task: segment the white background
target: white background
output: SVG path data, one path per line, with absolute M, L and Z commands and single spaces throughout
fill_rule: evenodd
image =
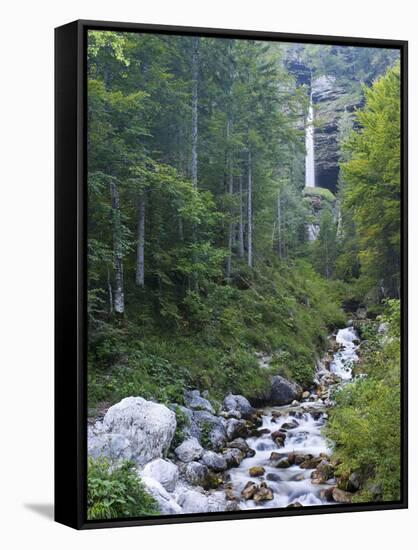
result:
M 28 1 L 10 0 L 1 6 L 0 123 L 1 152 L 0 231 L 2 265 L 0 271 L 1 334 L 0 449 L 0 543 L 3 548 L 111 549 L 132 546 L 143 549 L 171 548 L 280 548 L 305 546 L 311 548 L 366 548 L 393 549 L 415 539 L 417 504 L 417 408 L 416 345 L 410 348 L 410 509 L 406 510 L 179 525 L 78 532 L 52 522 L 53 476 L 53 28 L 78 18 L 306 33 L 405 39 L 410 40 L 410 203 L 411 221 L 410 282 L 411 340 L 414 345 L 417 332 L 417 293 L 412 283 L 417 277 L 415 247 L 418 239 L 416 169 L 417 131 L 417 14 L 413 13 L 414 1 L 320 0 L 152 0 L 82 0 Z

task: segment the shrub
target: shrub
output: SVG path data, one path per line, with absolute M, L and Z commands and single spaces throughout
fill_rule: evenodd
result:
M 88 459 L 88 520 L 113 519 L 127 517 L 135 517 L 155 515 L 159 514 L 158 504 L 152 496 L 147 493 L 135 469 L 135 464 L 129 461 L 125 461 L 117 464 L 111 464 L 107 459 Z

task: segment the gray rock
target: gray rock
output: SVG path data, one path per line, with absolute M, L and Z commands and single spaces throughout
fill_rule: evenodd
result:
M 245 457 L 245 455 L 242 451 L 237 448 L 229 448 L 224 451 L 223 455 L 227 463 L 228 467 L 235 467 L 239 466 L 242 461 Z
M 197 390 L 192 390 L 190 391 L 185 391 L 184 395 L 184 399 L 187 407 L 193 410 L 200 410 L 207 411 L 213 414 L 215 412 L 213 407 L 209 401 L 200 395 L 200 392 Z
M 174 451 L 177 457 L 183 462 L 187 463 L 192 461 L 197 460 L 201 457 L 203 453 L 203 449 L 199 442 L 196 438 L 192 437 L 181 443 Z
M 186 481 L 192 485 L 205 485 L 208 479 L 209 474 L 209 470 L 205 465 L 198 462 L 193 461 L 188 463 L 187 464 L 184 469 L 184 474 Z
M 184 513 L 203 513 L 225 511 L 227 503 L 223 494 L 213 494 L 208 496 L 197 491 L 191 490 L 187 490 L 180 495 L 178 501 L 181 505 Z
M 248 444 L 244 438 L 237 438 L 227 443 L 227 447 L 230 448 L 234 448 L 238 449 L 243 452 L 246 456 L 254 456 L 255 452 L 254 450 L 250 448 Z
M 284 378 L 281 376 L 277 375 L 272 377 L 270 394 L 269 400 L 272 405 L 278 405 L 278 406 L 290 404 L 295 400 L 300 399 L 302 394 L 302 389 L 299 385 Z
M 223 471 L 227 469 L 227 463 L 225 458 L 221 455 L 209 450 L 204 452 L 201 461 L 204 465 L 216 472 Z
M 103 428 L 106 433 L 117 434 L 130 442 L 123 452 L 130 453 L 130 458 L 142 466 L 151 460 L 164 456 L 169 448 L 176 429 L 176 418 L 175 413 L 163 405 L 146 400 L 140 397 L 128 397 L 108 409 L 103 421 Z M 122 439 L 118 439 L 123 447 L 126 442 L 122 443 Z
M 212 449 L 216 451 L 221 450 L 225 445 L 227 440 L 225 427 L 226 423 L 225 419 L 214 415 L 207 411 L 200 410 L 193 413 L 193 423 L 192 432 L 199 440 L 203 444 L 202 438 L 203 434 L 207 438 Z
M 223 409 L 226 411 L 237 411 L 241 414 L 242 418 L 249 418 L 255 412 L 253 408 L 250 403 L 244 396 L 240 395 L 229 394 L 225 398 L 223 404 Z
M 161 514 L 165 515 L 178 514 L 184 513 L 181 506 L 177 503 L 173 496 L 167 492 L 164 488 L 156 479 L 149 477 L 141 476 L 141 478 L 147 491 L 154 497 L 157 502 L 160 509 Z
M 179 476 L 178 467 L 174 464 L 166 460 L 160 459 L 156 459 L 146 464 L 142 472 L 143 476 L 152 478 L 156 480 L 163 486 L 165 490 L 169 492 L 173 492 L 175 488 Z
M 244 420 L 239 420 L 232 418 L 227 421 L 226 431 L 227 439 L 232 440 L 238 438 L 244 438 L 248 436 L 248 431 L 247 426 Z
M 347 490 L 351 492 L 355 492 L 359 490 L 361 488 L 362 484 L 362 478 L 361 474 L 357 471 L 353 471 L 350 475 L 348 479 L 347 488 Z
M 184 513 L 208 513 L 209 504 L 206 495 L 196 491 L 189 490 L 182 493 L 178 498 L 178 502 L 181 506 Z
M 106 457 L 112 460 L 126 459 L 130 460 L 132 457 L 132 452 L 130 442 L 126 437 L 120 434 L 98 433 L 99 434 L 91 433 L 90 432 L 88 440 L 88 455 L 94 458 Z

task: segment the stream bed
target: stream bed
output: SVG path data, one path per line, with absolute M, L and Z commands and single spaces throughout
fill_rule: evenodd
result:
M 352 366 L 358 359 L 357 350 L 359 345 L 358 336 L 351 326 L 339 330 L 336 336 L 336 349 L 330 361 L 318 364 L 315 389 L 301 402 L 285 406 L 265 408 L 262 418 L 262 425 L 258 431 L 260 436 L 247 438 L 246 442 L 255 452 L 254 456 L 244 459 L 238 467 L 229 469 L 229 491 L 240 498 L 239 509 L 266 508 L 275 508 L 293 506 L 329 505 L 325 490 L 336 485 L 336 481 L 333 477 L 325 482 L 311 477 L 319 462 L 331 454 L 332 448 L 322 432 L 328 416 L 327 411 L 332 405 L 332 393 L 352 379 Z M 253 484 L 268 490 L 260 502 L 252 497 L 246 498 L 246 486 L 250 496 Z M 278 444 L 274 437 L 276 432 L 285 434 L 284 442 Z

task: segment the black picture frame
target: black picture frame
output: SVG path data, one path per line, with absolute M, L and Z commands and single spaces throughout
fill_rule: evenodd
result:
M 78 20 L 55 29 L 55 521 L 77 529 L 84 529 L 257 518 L 337 513 L 408 508 L 408 451 L 407 312 L 408 286 L 407 233 L 408 127 L 408 45 L 407 41 L 347 37 L 292 34 L 252 31 Z M 402 263 L 401 270 L 401 325 L 402 333 L 401 428 L 401 501 L 391 502 L 341 505 L 329 507 L 313 506 L 296 509 L 269 509 L 170 516 L 93 521 L 86 520 L 87 462 L 87 372 L 86 361 L 87 339 L 86 304 L 86 98 L 86 31 L 97 29 L 178 35 L 195 35 L 225 38 L 245 38 L 270 41 L 363 46 L 399 49 L 401 58 L 401 91 L 402 97 L 401 126 L 401 183 L 402 187 L 401 208 Z

